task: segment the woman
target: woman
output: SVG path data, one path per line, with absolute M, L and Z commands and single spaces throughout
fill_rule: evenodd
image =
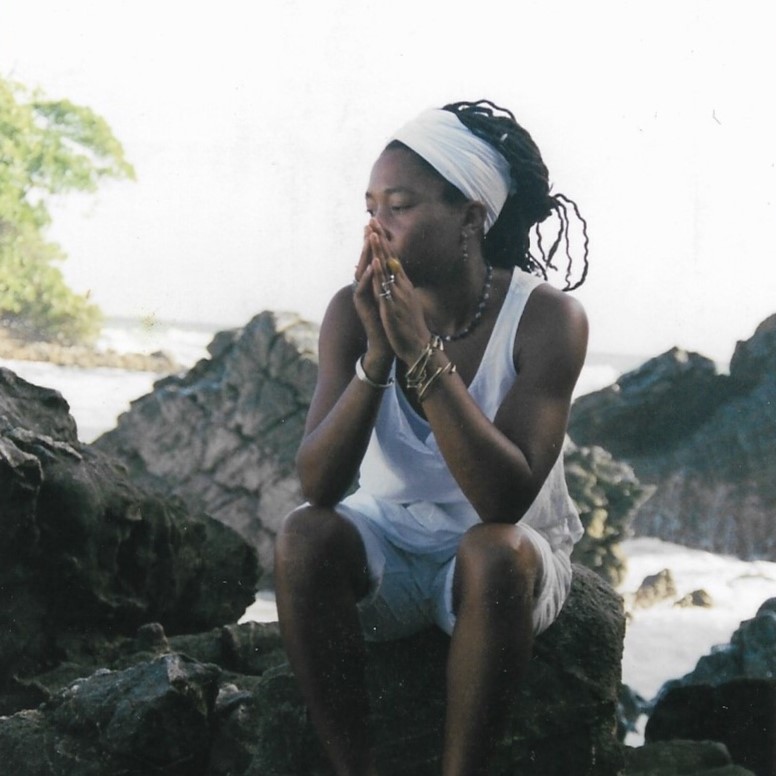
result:
M 340 290 L 330 303 L 320 331 L 318 380 L 296 462 L 307 504 L 288 516 L 277 539 L 275 575 L 280 624 L 287 651 L 317 731 L 338 774 L 375 774 L 363 673 L 365 639 L 395 639 L 435 624 L 450 634 L 444 776 L 483 773 L 494 741 L 502 730 L 508 702 L 530 659 L 533 637 L 555 620 L 572 581 L 569 553 L 583 531 L 565 487 L 561 454 L 572 392 L 585 357 L 588 323 L 579 304 L 532 273 L 544 273 L 564 239 L 567 257 L 570 199 L 550 195 L 546 168 L 533 141 L 508 112 L 484 100 L 427 111 L 398 131 L 374 165 L 366 195 L 369 220 L 353 286 Z M 530 229 L 556 213 L 560 231 L 547 254 L 531 255 Z M 357 474 L 360 488 L 345 497 Z

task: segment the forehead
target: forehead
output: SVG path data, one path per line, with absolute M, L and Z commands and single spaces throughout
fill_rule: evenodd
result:
M 387 148 L 380 155 L 373 166 L 370 177 L 367 195 L 375 195 L 388 190 L 398 188 L 411 190 L 420 193 L 441 194 L 446 185 L 445 180 L 424 160 L 410 149 L 402 148 Z

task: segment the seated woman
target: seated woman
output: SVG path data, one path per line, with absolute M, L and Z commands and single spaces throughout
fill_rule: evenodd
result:
M 570 214 L 580 220 L 585 240 L 581 284 L 587 269 L 586 228 L 572 200 L 549 193 L 548 174 L 535 143 L 509 112 L 483 100 L 427 111 L 398 131 L 373 166 L 366 197 L 369 220 L 353 286 L 340 290 L 331 301 L 320 331 L 318 380 L 296 462 L 307 503 L 287 517 L 277 539 L 275 575 L 279 620 L 287 652 L 321 741 L 338 775 L 376 774 L 364 678 L 365 639 L 397 639 L 435 624 L 450 635 L 443 772 L 447 776 L 486 773 L 489 754 L 502 729 L 515 685 L 528 667 L 534 635 L 548 627 L 560 612 L 571 583 L 570 551 L 583 530 L 566 488 L 561 455 L 572 393 L 586 353 L 587 321 L 580 304 L 543 280 L 562 243 L 568 258 Z M 531 249 L 532 228 L 554 214 L 560 227 L 550 250 Z M 569 257 L 565 284 L 571 287 L 572 261 Z M 357 474 L 359 489 L 345 497 Z

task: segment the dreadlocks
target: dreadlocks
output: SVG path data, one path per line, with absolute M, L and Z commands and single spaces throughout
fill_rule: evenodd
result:
M 538 148 L 528 132 L 519 125 L 511 112 L 487 100 L 474 102 L 458 102 L 445 105 L 443 109 L 454 113 L 471 132 L 498 150 L 510 165 L 514 192 L 508 196 L 498 218 L 484 238 L 483 249 L 486 260 L 493 265 L 506 268 L 516 266 L 526 271 L 547 278 L 548 269 L 558 270 L 554 260 L 562 245 L 566 261 L 564 290 L 574 290 L 584 282 L 588 269 L 588 246 L 587 223 L 581 215 L 575 202 L 561 194 L 550 194 L 549 175 Z M 581 225 L 583 238 L 582 270 L 578 279 L 572 282 L 572 259 L 569 230 L 571 213 Z M 552 244 L 545 250 L 542 232 L 539 226 L 554 212 L 558 225 Z M 536 236 L 536 253 L 531 248 L 531 233 L 535 226 Z

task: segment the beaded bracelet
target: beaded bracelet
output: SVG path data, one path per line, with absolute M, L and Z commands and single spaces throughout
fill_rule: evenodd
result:
M 355 372 L 358 379 L 370 386 L 377 389 L 384 389 L 390 387 L 394 382 L 393 376 L 388 378 L 388 382 L 383 384 L 373 381 L 365 372 L 362 361 L 363 359 L 363 355 L 357 359 L 355 366 Z

